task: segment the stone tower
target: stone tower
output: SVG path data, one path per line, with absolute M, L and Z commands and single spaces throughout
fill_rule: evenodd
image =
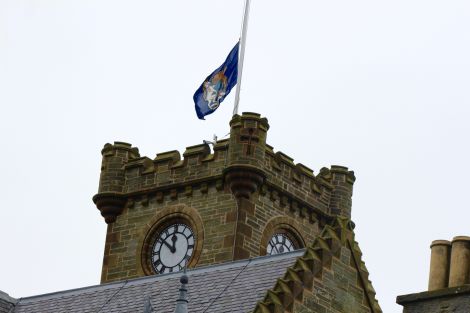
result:
M 339 216 L 349 219 L 351 214 L 351 198 L 355 177 L 353 172 L 342 166 L 321 169 L 316 176 L 307 166 L 293 163 L 293 159 L 281 152 L 276 152 L 266 142 L 269 125 L 267 120 L 254 112 L 234 116 L 230 122 L 230 137 L 215 144 L 212 152 L 207 143 L 188 147 L 181 158 L 179 151 L 171 151 L 157 154 L 155 158 L 141 157 L 137 148 L 122 142 L 105 145 L 102 151 L 102 162 L 99 189 L 93 200 L 108 224 L 101 279 L 102 283 L 178 270 L 183 266 L 195 267 L 272 254 L 304 247 L 318 236 L 323 227 L 332 223 Z M 174 261 L 180 257 L 184 260 L 173 267 L 161 265 Z M 178 255 L 184 246 L 185 254 Z

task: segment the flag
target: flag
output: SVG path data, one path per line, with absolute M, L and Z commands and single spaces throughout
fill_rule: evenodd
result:
M 195 104 L 196 113 L 199 119 L 204 119 L 205 116 L 211 114 L 218 108 L 220 104 L 230 92 L 237 82 L 238 70 L 238 61 L 239 43 L 238 41 L 227 57 L 224 63 L 211 74 L 207 77 L 195 93 L 193 97 Z

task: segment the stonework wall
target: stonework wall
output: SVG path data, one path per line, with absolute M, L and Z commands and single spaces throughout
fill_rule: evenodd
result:
M 333 258 L 330 269 L 325 269 L 321 278 L 315 280 L 311 291 L 305 290 L 303 296 L 303 300 L 295 303 L 293 312 L 298 313 L 365 313 L 372 312 L 365 296 L 358 274 L 351 257 L 351 251 L 344 247 L 341 250 L 340 258 Z
M 199 227 L 202 232 L 197 239 L 201 241 L 202 245 L 199 250 L 200 255 L 197 261 L 197 266 L 226 262 L 232 259 L 234 225 L 235 221 L 233 217 L 236 210 L 236 204 L 231 194 L 217 190 L 213 185 L 206 190 L 194 189 L 192 195 L 178 195 L 178 198 L 173 199 L 169 196 L 164 197 L 162 201 L 158 202 L 155 197 L 147 198 L 143 201 L 136 201 L 132 207 L 127 207 L 114 223 L 108 225 L 108 232 L 102 274 L 102 282 L 107 282 L 142 276 L 146 274 L 145 269 L 142 265 L 142 250 L 149 247 L 143 247 L 146 237 L 154 224 L 158 224 L 167 214 L 160 215 L 161 212 L 187 214 L 183 218 L 194 219 L 199 216 L 195 224 L 200 223 Z
M 319 235 L 310 243 L 306 247 L 304 254 L 297 258 L 296 262 L 286 270 L 285 274 L 277 280 L 274 286 L 267 291 L 263 300 L 259 301 L 252 313 L 281 313 L 285 312 L 308 313 L 383 313 L 375 297 L 376 294 L 369 279 L 369 274 L 362 259 L 362 254 L 357 243 L 354 239 L 353 223 L 344 217 L 337 217 L 332 223 L 324 226 Z
M 169 195 L 164 196 L 159 203 L 156 197 L 141 197 L 134 200 L 132 206 L 128 205 L 118 217 L 115 222 L 108 225 L 108 229 L 104 255 L 102 275 L 101 282 L 109 282 L 142 276 L 147 274 L 142 266 L 142 244 L 154 224 L 159 222 L 166 215 L 161 213 L 173 208 L 173 212 L 181 212 L 180 208 L 193 209 L 186 215 L 193 218 L 197 215 L 202 223 L 203 238 L 197 238 L 203 241 L 199 257 L 195 266 L 200 266 L 265 255 L 267 243 L 273 233 L 290 226 L 298 235 L 300 243 L 299 248 L 304 247 L 306 243 L 311 242 L 319 232 L 319 222 L 310 220 L 305 216 L 299 216 L 299 211 L 294 211 L 288 206 L 280 204 L 279 200 L 260 195 L 252 213 L 246 215 L 246 227 L 238 229 L 238 235 L 243 237 L 244 245 L 249 255 L 234 256 L 233 251 L 237 203 L 230 191 L 218 190 L 214 184 L 209 184 L 208 189 L 194 188 L 191 195 L 181 194 L 174 198 Z
M 318 221 L 311 220 L 305 215 L 300 215 L 298 210 L 294 210 L 286 204 L 282 204 L 279 199 L 273 198 L 266 194 L 256 198 L 255 205 L 255 209 L 254 213 L 247 216 L 247 225 L 251 227 L 251 238 L 247 238 L 246 243 L 247 250 L 250 251 L 250 257 L 265 255 L 266 251 L 266 246 L 271 236 L 278 231 L 288 228 L 299 238 L 295 238 L 300 245 L 298 248 L 305 247 L 305 243 L 312 242 L 315 237 L 319 234 L 319 225 Z

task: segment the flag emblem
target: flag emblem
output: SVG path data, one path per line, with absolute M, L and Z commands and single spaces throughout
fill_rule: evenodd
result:
M 226 95 L 228 78 L 225 75 L 226 68 L 222 71 L 213 76 L 211 80 L 203 82 L 203 97 L 206 102 L 207 100 L 207 104 L 209 109 L 213 110 L 217 109 L 220 104 L 221 99 Z
M 237 82 L 238 70 L 238 57 L 239 43 L 237 43 L 231 51 L 223 64 L 207 77 L 195 93 L 193 97 L 195 104 L 196 113 L 199 119 L 204 119 L 205 116 L 211 114 L 220 106 L 220 104 L 230 92 Z

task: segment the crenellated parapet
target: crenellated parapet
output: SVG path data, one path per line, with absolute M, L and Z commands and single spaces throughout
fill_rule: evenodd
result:
M 293 158 L 279 151 L 275 152 L 273 148 L 266 143 L 267 133 L 269 126 L 267 119 L 255 113 L 244 113 L 240 115 L 235 115 L 230 122 L 230 137 L 215 143 L 212 148 L 206 143 L 187 147 L 183 153 L 172 151 L 158 153 L 154 159 L 139 154 L 138 149 L 127 143 L 119 142 L 105 145 L 102 151 L 103 159 L 98 193 L 93 199 L 108 224 L 112 223 L 127 205 L 131 207 L 136 200 L 146 202 L 153 197 L 160 203 L 166 196 L 176 200 L 180 194 L 191 196 L 194 191 L 205 193 L 214 186 L 218 192 L 230 192 L 239 201 L 265 196 L 282 207 L 286 206 L 302 218 L 308 218 L 311 223 L 319 222 L 323 226 L 335 216 L 350 218 L 352 190 L 355 177 L 353 172 L 342 166 L 334 166 L 323 168 L 315 175 L 313 170 L 302 164 L 294 162 Z
M 350 219 L 351 214 L 352 196 L 353 186 L 355 179 L 354 172 L 345 167 L 332 165 L 331 168 L 323 167 L 316 176 L 313 170 L 300 163 L 294 163 L 293 159 L 280 151 L 274 152 L 272 146 L 267 146 L 265 164 L 267 178 L 265 184 L 262 188 L 262 192 L 269 192 L 273 198 L 279 198 L 282 203 L 290 206 L 292 210 L 299 210 L 299 215 L 309 213 L 310 218 L 316 219 L 320 217 L 314 213 L 320 211 L 331 216 L 342 216 Z

